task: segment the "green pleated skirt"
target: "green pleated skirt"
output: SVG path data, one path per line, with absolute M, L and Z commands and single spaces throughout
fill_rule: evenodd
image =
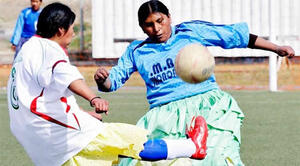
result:
M 188 158 L 182 158 L 171 160 L 164 160 L 153 162 L 148 162 L 126 158 L 121 160 L 120 165 L 124 166 L 135 165 L 170 165 L 175 166 L 179 165 L 187 166 L 191 165 L 198 166 L 226 166 L 231 164 L 237 166 L 244 166 L 240 158 L 240 147 L 241 141 L 240 128 L 244 119 L 244 115 L 237 103 L 230 94 L 220 90 L 215 90 L 187 98 L 171 102 L 167 104 L 156 107 L 150 110 L 138 121 L 137 126 L 143 127 L 149 131 L 148 139 L 158 138 L 186 139 L 185 128 L 189 126 L 193 117 L 200 115 L 205 118 L 209 129 L 207 143 L 207 157 L 203 160 L 195 160 Z

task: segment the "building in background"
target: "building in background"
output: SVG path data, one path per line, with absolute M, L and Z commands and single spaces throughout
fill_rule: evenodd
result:
M 186 21 L 195 20 L 202 20 L 212 22 L 216 24 L 228 24 L 240 22 L 247 22 L 251 33 L 252 33 L 270 40 L 275 43 L 283 45 L 291 45 L 295 50 L 298 56 L 300 52 L 300 10 L 297 9 L 300 5 L 300 0 L 210 0 L 161 0 L 170 10 L 173 25 Z M 137 13 L 139 6 L 147 0 L 106 0 L 101 1 L 97 0 L 92 0 L 92 57 L 95 59 L 106 59 L 119 58 L 125 50 L 129 43 L 136 39 L 143 39 L 146 37 L 139 26 Z M 277 91 L 277 70 L 278 66 L 277 57 L 266 51 L 249 49 L 245 50 L 235 49 L 225 50 L 215 47 L 208 47 L 214 56 L 219 57 L 269 57 L 269 89 L 272 91 Z
M 227 24 L 239 22 L 247 22 L 249 25 L 250 32 L 267 38 L 273 40 L 274 43 L 289 44 L 293 46 L 298 54 L 300 53 L 300 30 L 300 10 L 297 9 L 300 5 L 300 0 L 228 0 L 224 1 L 220 0 L 160 0 L 170 9 L 173 25 L 184 21 L 195 20 L 203 20 L 220 24 Z M 146 37 L 139 26 L 137 13 L 139 6 L 147 0 L 92 0 L 92 22 L 93 58 L 116 58 L 120 57 L 130 42 L 135 39 L 143 39 Z M 210 49 L 215 56 L 223 56 L 227 57 L 236 56 L 269 56 L 270 53 L 259 50 L 250 50 L 241 52 L 237 49 L 225 51 L 219 48 Z

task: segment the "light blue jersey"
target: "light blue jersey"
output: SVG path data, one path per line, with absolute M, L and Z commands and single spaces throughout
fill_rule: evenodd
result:
M 41 9 L 37 10 L 39 11 L 35 11 L 30 7 L 21 11 L 21 13 L 20 13 L 15 27 L 13 35 L 11 39 L 11 43 L 16 46 L 17 46 L 21 38 L 29 38 L 35 34 L 36 30 L 37 23 L 39 15 L 41 11 Z
M 110 91 L 114 91 L 121 87 L 128 79 L 133 72 L 138 71 L 145 82 L 147 89 L 147 98 L 151 108 L 177 100 L 203 93 L 215 89 L 219 88 L 216 82 L 215 76 L 213 75 L 207 80 L 198 84 L 190 84 L 183 81 L 175 74 L 175 59 L 180 49 L 189 44 L 194 43 L 199 43 L 205 46 L 219 46 L 226 49 L 235 48 L 246 48 L 249 41 L 249 32 L 247 24 L 243 23 L 228 25 L 215 25 L 211 23 L 202 21 L 191 21 L 182 23 L 173 27 L 172 28 L 172 36 L 164 43 L 151 43 L 149 38 L 143 41 L 135 41 L 130 44 L 124 54 L 120 58 L 117 66 L 115 66 L 111 69 L 109 77 L 112 83 Z

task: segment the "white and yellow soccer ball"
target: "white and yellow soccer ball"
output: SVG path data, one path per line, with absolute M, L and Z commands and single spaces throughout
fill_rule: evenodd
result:
M 215 65 L 215 60 L 213 56 L 208 50 L 207 48 L 200 44 L 194 43 L 186 46 L 181 49 L 176 57 L 175 64 L 175 69 L 176 73 L 180 78 L 186 82 L 191 83 L 198 83 L 202 82 L 206 80 L 213 74 Z

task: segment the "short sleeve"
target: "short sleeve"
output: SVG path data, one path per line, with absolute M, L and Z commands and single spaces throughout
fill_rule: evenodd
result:
M 79 79 L 83 79 L 83 77 L 76 67 L 72 65 L 68 62 L 65 60 L 58 60 L 47 67 L 43 67 L 39 70 L 38 77 L 38 82 L 41 87 L 45 87 L 46 88 L 50 86 L 59 90 L 65 90 L 71 83 L 72 82 Z
M 67 89 L 70 84 L 74 81 L 79 79 L 83 79 L 83 77 L 76 67 L 70 64 L 71 63 L 64 62 L 60 62 L 54 67 L 52 71 L 53 75 L 53 80 L 56 87 L 57 85 L 58 89 Z

